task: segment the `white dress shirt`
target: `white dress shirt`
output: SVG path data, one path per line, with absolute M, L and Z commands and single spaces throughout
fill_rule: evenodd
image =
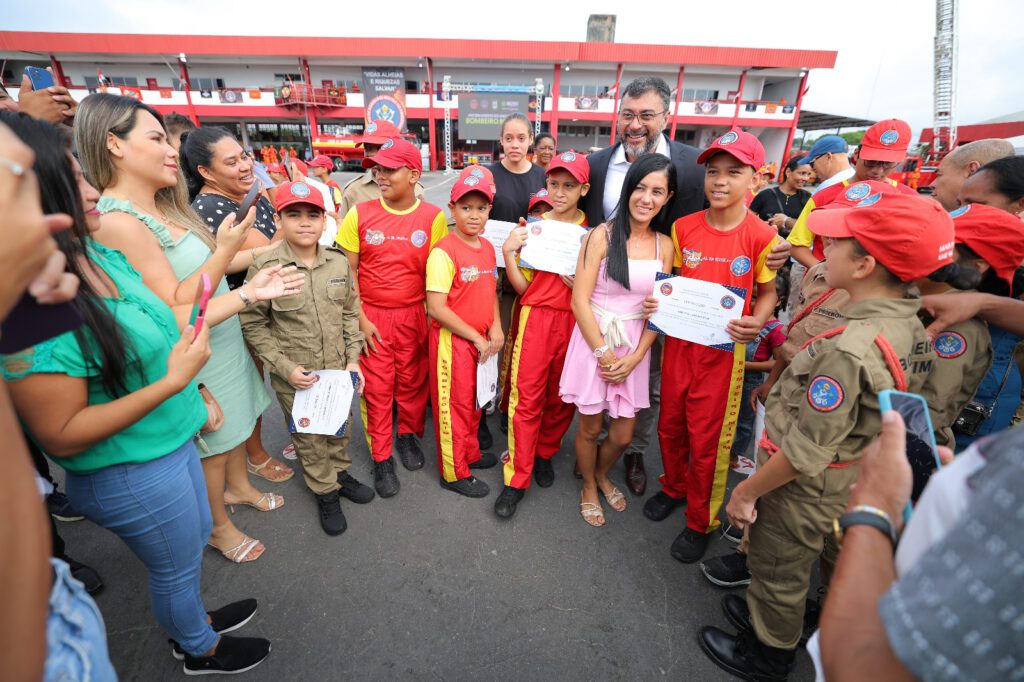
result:
M 608 165 L 605 181 L 603 200 L 603 206 L 606 221 L 610 221 L 613 217 L 625 177 L 631 165 L 626 159 L 625 146 L 620 143 Z M 661 133 L 655 152 L 670 158 L 666 136 Z

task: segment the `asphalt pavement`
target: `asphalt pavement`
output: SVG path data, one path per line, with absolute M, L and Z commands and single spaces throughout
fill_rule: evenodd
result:
M 554 460 L 556 479 L 552 488 L 531 487 L 512 520 L 497 519 L 492 508 L 502 484 L 500 467 L 475 473 L 492 487 L 487 499 L 469 499 L 441 489 L 439 482 L 430 416 L 423 444 L 428 465 L 412 473 L 397 465 L 401 493 L 361 506 L 342 500 L 350 528 L 341 537 L 327 537 L 319 527 L 315 501 L 299 474 L 282 485 L 254 478 L 257 487 L 284 495 L 285 506 L 268 514 L 240 506 L 233 518 L 240 529 L 264 542 L 268 550 L 255 562 L 236 566 L 208 548 L 203 560 L 203 599 L 209 609 L 249 596 L 259 599 L 259 611 L 251 623 L 235 634 L 268 637 L 274 646 L 267 661 L 242 679 L 261 680 L 393 679 L 496 680 L 724 680 L 732 679 L 707 659 L 696 642 L 699 626 L 714 625 L 731 630 L 719 607 L 724 591 L 709 584 L 696 565 L 683 565 L 669 555 L 669 545 L 684 526 L 682 510 L 660 524 L 642 516 L 642 500 L 627 493 L 628 509 L 620 514 L 605 506 L 607 526 L 593 529 L 579 517 L 579 482 L 572 477 L 574 423 Z M 107 587 L 96 599 L 106 621 L 112 662 L 123 680 L 181 680 L 183 665 L 172 658 L 166 635 L 152 618 L 143 566 L 114 535 L 85 521 L 59 524 L 71 555 L 101 572 Z M 355 418 L 350 450 L 353 476 L 372 486 L 371 462 L 360 422 Z M 264 445 L 277 455 L 288 442 L 284 419 L 275 401 L 262 420 Z M 430 173 L 423 178 L 428 200 L 445 206 L 451 177 Z M 650 494 L 656 491 L 661 466 L 656 442 L 646 454 Z M 811 660 L 801 650 L 792 680 L 813 680 Z M 488 419 L 498 454 L 506 446 L 494 415 Z M 706 556 L 735 550 L 716 535 Z M 625 491 L 621 464 L 612 478 Z

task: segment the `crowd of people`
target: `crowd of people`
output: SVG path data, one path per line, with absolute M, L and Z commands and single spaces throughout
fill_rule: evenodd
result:
M 709 625 L 696 633 L 701 649 L 717 666 L 745 680 L 785 680 L 804 646 L 822 679 L 1013 679 L 1023 674 L 1019 559 L 1024 439 L 1020 352 L 1024 335 L 1024 162 L 1004 140 L 984 140 L 959 146 L 942 160 L 931 198 L 887 178 L 907 154 L 911 128 L 896 117 L 873 125 L 853 152 L 839 136 L 825 136 L 783 166 L 776 185 L 769 187 L 764 147 L 749 131 L 727 130 L 702 151 L 667 138 L 671 91 L 661 79 L 644 77 L 622 91 L 617 144 L 589 155 L 557 147 L 522 114 L 511 114 L 500 127 L 501 161 L 464 168 L 452 184 L 447 212 L 423 199 L 421 151 L 387 121 L 370 122 L 362 138 L 365 173 L 342 188 L 330 176 L 330 158 L 257 162 L 227 130 L 161 114 L 137 99 L 101 93 L 76 103 L 60 87 L 0 104 L 0 258 L 8 274 L 0 293 L 3 389 L 0 413 L 12 437 L 0 504 L 23 522 L 0 531 L 5 599 L 20 619 L 0 626 L 4 679 L 115 679 L 101 616 L 90 596 L 104 587 L 98 571 L 71 558 L 52 519 L 86 519 L 116 534 L 146 567 L 152 608 L 186 674 L 245 673 L 270 655 L 270 640 L 232 635 L 256 615 L 255 598 L 207 610 L 201 595 L 201 557 L 207 544 L 233 563 L 256 562 L 268 548 L 226 513 L 237 504 L 273 513 L 286 499 L 265 488 L 301 474 L 326 535 L 341 536 L 349 526 L 342 506 L 400 494 L 394 452 L 407 472 L 430 468 L 444 491 L 481 499 L 492 491 L 473 471 L 501 466 L 504 475 L 492 509 L 503 520 L 516 514 L 532 484 L 553 486 L 553 460 L 574 420 L 580 520 L 598 529 L 629 505 L 612 472 L 622 458 L 625 487 L 637 499 L 647 493 L 645 454 L 656 439 L 664 473 L 641 507 L 646 518 L 682 526 L 668 552 L 721 587 L 747 587 L 746 594 L 726 593 L 721 607 L 735 634 Z M 287 419 L 299 392 L 313 388 L 325 369 L 351 372 L 372 466 L 372 486 L 352 476 L 348 425 L 331 436 L 290 429 L 291 443 L 278 459 L 262 444 L 262 416 L 271 403 L 266 377 Z M 657 282 L 674 275 L 730 287 L 740 314 L 725 327 L 730 342 L 713 346 L 663 335 L 646 321 L 658 312 Z M 907 523 L 912 477 L 903 418 L 880 405 L 886 389 L 923 395 L 944 466 L 918 491 Z M 520 254 L 540 230 L 574 230 L 582 235 L 574 276 L 530 267 Z M 478 399 L 478 366 L 501 357 L 501 380 L 490 401 Z M 704 559 L 710 537 L 720 532 L 739 544 L 735 553 Z M 497 410 L 508 448 L 494 453 L 487 408 Z M 490 219 L 515 224 L 497 251 L 487 238 Z M 193 317 L 196 290 L 211 283 L 205 318 Z M 429 465 L 422 445 L 429 411 L 437 460 Z M 264 191 L 243 216 L 246 195 L 258 180 Z M 64 469 L 64 492 L 56 490 L 49 463 Z M 820 564 L 820 596 L 811 601 L 814 564 Z M 513 300 L 508 321 L 499 303 L 506 288 Z

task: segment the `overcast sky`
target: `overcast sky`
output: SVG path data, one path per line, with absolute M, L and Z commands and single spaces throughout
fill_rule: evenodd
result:
M 9 4 L 4 10 L 4 29 L 11 30 L 238 35 L 299 35 L 556 40 L 585 41 L 587 17 L 593 12 L 618 15 L 616 42 L 838 50 L 836 69 L 813 71 L 804 107 L 812 110 L 875 119 L 897 116 L 909 120 L 916 134 L 931 124 L 935 0 L 866 0 L 844 3 L 795 2 L 791 0 L 660 0 L 646 3 L 630 0 L 539 2 L 517 0 L 480 3 L 391 0 L 384 2 L 331 1 L 296 4 L 281 0 L 145 0 L 39 0 Z M 1020 31 L 1024 23 L 1024 0 L 960 0 L 957 123 L 971 123 L 1024 110 L 1024 88 L 1021 84 Z

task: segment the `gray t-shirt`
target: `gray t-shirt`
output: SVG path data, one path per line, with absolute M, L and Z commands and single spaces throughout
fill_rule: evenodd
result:
M 879 610 L 892 650 L 914 676 L 922 680 L 1024 680 L 1024 425 L 983 440 L 977 448 L 988 463 L 969 479 L 970 499 L 961 520 L 906 573 L 891 588 L 879 601 Z

